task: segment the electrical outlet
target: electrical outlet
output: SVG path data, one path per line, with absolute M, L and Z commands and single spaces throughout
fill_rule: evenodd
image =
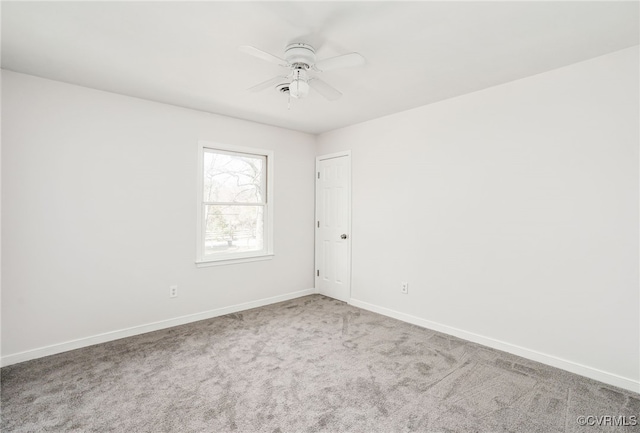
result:
M 401 293 L 404 294 L 408 294 L 408 282 L 402 282 L 401 285 Z
M 169 287 L 169 296 L 170 298 L 174 298 L 178 296 L 178 287 L 177 285 L 173 285 Z

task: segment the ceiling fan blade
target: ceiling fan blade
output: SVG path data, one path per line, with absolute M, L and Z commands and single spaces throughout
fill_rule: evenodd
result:
M 319 71 L 324 71 L 341 68 L 357 66 L 363 64 L 364 64 L 365 60 L 363 56 L 358 53 L 354 52 L 322 60 L 316 62 L 313 68 Z
M 276 85 L 286 82 L 288 82 L 286 76 L 277 76 L 254 86 L 248 89 L 247 90 L 251 92 L 257 92 Z
M 276 56 L 266 52 L 258 49 L 252 46 L 244 45 L 239 47 L 239 50 L 245 53 L 256 57 L 269 62 L 277 64 L 281 66 L 287 67 L 289 63 L 285 60 Z
M 317 78 L 312 78 L 308 80 L 309 87 L 310 86 L 325 98 L 330 101 L 338 100 L 342 95 L 342 93 L 322 80 Z

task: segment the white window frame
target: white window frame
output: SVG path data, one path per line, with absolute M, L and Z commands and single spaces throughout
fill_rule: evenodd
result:
M 273 249 L 273 183 L 274 152 L 269 150 L 256 148 L 232 145 L 200 140 L 198 146 L 197 191 L 197 212 L 196 266 L 200 267 L 224 265 L 272 259 L 274 254 Z M 204 157 L 205 149 L 224 152 L 247 154 L 251 156 L 260 156 L 266 158 L 266 196 L 264 206 L 264 229 L 263 250 L 256 251 L 222 254 L 214 256 L 204 256 L 204 239 L 205 231 L 203 225 L 204 204 L 203 200 L 204 190 Z

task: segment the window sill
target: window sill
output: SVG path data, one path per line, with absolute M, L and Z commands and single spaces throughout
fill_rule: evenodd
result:
M 258 256 L 241 257 L 235 258 L 219 259 L 196 261 L 195 263 L 197 268 L 216 266 L 230 265 L 235 264 L 252 262 L 270 260 L 274 258 L 274 254 L 266 254 Z

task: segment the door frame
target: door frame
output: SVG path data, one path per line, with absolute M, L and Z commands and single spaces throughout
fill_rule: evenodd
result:
M 349 291 L 347 298 L 342 301 L 349 303 L 351 298 L 352 286 L 352 255 L 351 257 L 352 235 L 352 165 L 351 150 L 345 150 L 339 152 L 316 156 L 314 181 L 315 185 L 315 195 L 314 200 L 315 204 L 314 237 L 314 288 L 316 293 L 323 294 L 320 290 L 320 279 L 317 272 L 319 268 L 319 256 L 320 243 L 318 239 L 318 223 L 319 219 L 318 192 L 318 177 L 320 170 L 320 162 L 325 160 L 346 157 L 349 168 L 349 174 L 347 188 L 347 204 L 346 208 L 347 216 L 347 230 L 349 238 L 347 245 L 347 252 L 349 273 L 348 277 Z

